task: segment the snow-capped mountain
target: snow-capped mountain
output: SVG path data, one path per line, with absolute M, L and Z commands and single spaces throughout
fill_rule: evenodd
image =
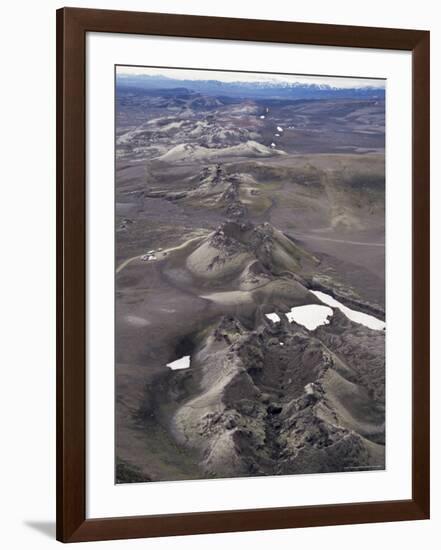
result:
M 149 91 L 157 89 L 164 90 L 178 88 L 185 88 L 209 95 L 256 98 L 293 99 L 362 98 L 383 99 L 385 95 L 385 88 L 376 86 L 377 80 L 373 83 L 366 78 L 366 85 L 359 85 L 352 87 L 335 85 L 336 79 L 332 79 L 333 84 L 296 82 L 273 80 L 251 81 L 235 81 L 229 82 L 217 80 L 204 80 L 176 79 L 161 75 L 142 75 L 118 74 L 116 84 L 118 88 L 132 89 Z

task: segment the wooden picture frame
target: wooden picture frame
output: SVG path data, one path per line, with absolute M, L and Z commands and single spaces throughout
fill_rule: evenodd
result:
M 57 540 L 69 542 L 285 528 L 423 519 L 429 518 L 429 32 L 424 31 L 236 19 L 150 13 L 63 8 L 57 11 Z M 412 52 L 413 74 L 413 205 L 413 258 L 413 302 L 412 473 L 412 498 L 408 500 L 209 512 L 145 516 L 86 519 L 86 244 L 85 121 L 86 103 L 85 90 L 86 32 L 95 32 L 204 38 L 296 44 L 401 50 Z

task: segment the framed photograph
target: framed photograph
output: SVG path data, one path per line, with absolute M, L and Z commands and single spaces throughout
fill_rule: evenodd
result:
M 67 542 L 420 519 L 429 518 L 429 32 L 423 31 L 65 8 L 57 14 L 57 539 Z

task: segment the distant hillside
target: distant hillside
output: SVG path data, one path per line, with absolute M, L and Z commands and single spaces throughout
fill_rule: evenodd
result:
M 198 92 L 207 95 L 230 97 L 289 99 L 334 99 L 338 98 L 347 99 L 385 99 L 385 89 L 370 86 L 368 80 L 365 88 L 338 88 L 327 85 L 305 84 L 282 82 L 223 82 L 216 80 L 179 80 L 163 76 L 141 75 L 117 75 L 116 85 L 118 89 L 125 90 L 125 89 L 154 90 L 159 89 L 163 92 L 168 89 L 185 89 Z

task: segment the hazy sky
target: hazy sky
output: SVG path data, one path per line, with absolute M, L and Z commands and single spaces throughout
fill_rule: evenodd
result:
M 357 78 L 329 76 L 308 76 L 271 74 L 259 73 L 251 73 L 220 71 L 187 69 L 174 69 L 124 66 L 117 66 L 117 73 L 119 76 L 126 75 L 139 75 L 162 76 L 180 80 L 216 80 L 226 82 L 271 82 L 328 85 L 333 87 L 348 88 L 372 87 L 381 88 L 385 88 L 385 80 L 380 80 Z

